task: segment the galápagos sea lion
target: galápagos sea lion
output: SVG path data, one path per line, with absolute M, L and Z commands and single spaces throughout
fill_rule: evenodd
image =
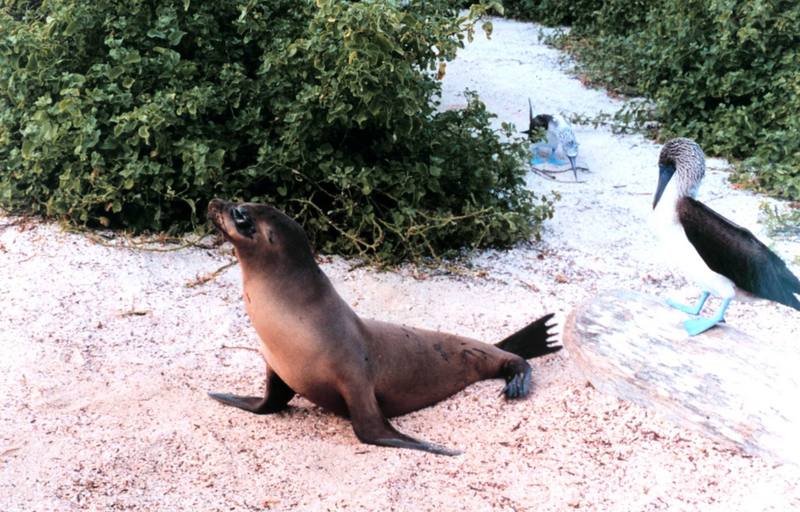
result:
M 215 199 L 207 206 L 210 220 L 234 246 L 241 268 L 247 313 L 262 341 L 261 350 L 267 365 L 265 397 L 250 397 L 209 393 L 216 400 L 260 415 L 282 411 L 295 394 L 300 394 L 321 407 L 350 418 L 356 435 L 363 443 L 423 450 L 439 454 L 454 455 L 460 452 L 412 438 L 397 431 L 385 418 L 401 415 L 435 404 L 478 380 L 504 377 L 506 398 L 523 398 L 531 388 L 531 366 L 524 360 L 558 351 L 547 323 L 553 315 L 547 314 L 494 346 L 459 336 L 360 318 L 339 295 L 317 264 L 304 231 L 299 224 L 275 208 L 259 204 L 237 204 Z

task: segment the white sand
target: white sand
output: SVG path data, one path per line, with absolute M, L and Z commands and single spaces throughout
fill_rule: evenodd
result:
M 297 398 L 288 413 L 261 417 L 221 406 L 205 396 L 207 390 L 260 394 L 265 370 L 258 354 L 222 345 L 258 346 L 241 302 L 238 266 L 200 287 L 186 285 L 229 260 L 224 251 L 190 248 L 165 253 L 106 247 L 47 223 L 26 223 L 0 228 L 0 510 L 340 510 L 656 510 L 783 511 L 800 508 L 800 468 L 767 463 L 673 425 L 642 408 L 604 396 L 585 384 L 564 352 L 534 362 L 535 389 L 530 399 L 509 404 L 499 397 L 501 381 L 482 381 L 437 406 L 393 420 L 401 431 L 466 451 L 453 458 L 359 444 L 347 422 Z M 489 251 L 474 256 L 475 275 L 417 277 L 414 269 L 383 273 L 363 268 L 349 272 L 349 261 L 324 257 L 323 267 L 344 297 L 364 316 L 450 331 L 493 342 L 546 312 L 555 311 L 560 321 L 573 305 L 601 289 L 622 287 L 689 298 L 695 290 L 658 263 L 647 221 L 656 176 L 659 147 L 637 136 L 616 136 L 605 130 L 576 127 L 583 162 L 592 168 L 585 184 L 554 184 L 532 175 L 528 184 L 538 191 L 559 190 L 563 197 L 542 241 L 505 252 Z M 476 88 L 491 110 L 522 127 L 527 123 L 527 96 L 533 97 L 537 110 L 592 113 L 620 107 L 601 91 L 588 90 L 562 70 L 558 53 L 538 43 L 536 26 L 497 19 L 492 42 L 480 38 L 447 68 L 443 106 L 463 104 L 458 90 Z M 800 314 L 775 304 L 735 302 L 727 322 L 770 343 L 795 344 L 800 337 Z M 757 213 L 762 198 L 727 186 L 724 161 L 712 160 L 700 198 L 765 238 Z M 800 253 L 800 243 L 777 242 L 772 245 L 790 262 Z

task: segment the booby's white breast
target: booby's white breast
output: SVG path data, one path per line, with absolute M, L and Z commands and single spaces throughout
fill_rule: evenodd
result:
M 652 224 L 653 228 L 661 242 L 664 259 L 673 266 L 687 278 L 703 289 L 720 298 L 732 298 L 735 294 L 735 285 L 730 279 L 710 269 L 703 260 L 689 240 L 682 225 L 680 224 L 677 213 L 677 203 L 679 195 L 673 178 L 667 185 L 658 204 L 653 213 Z

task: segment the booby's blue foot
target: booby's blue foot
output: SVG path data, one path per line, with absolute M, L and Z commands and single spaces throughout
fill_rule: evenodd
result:
M 564 165 L 568 162 L 560 160 L 559 160 L 555 158 L 556 152 L 556 147 L 551 147 L 551 151 L 549 159 L 548 158 L 548 163 L 559 166 Z
M 719 322 L 713 319 L 703 318 L 705 317 L 700 317 L 687 320 L 683 323 L 686 332 L 691 336 L 695 336 L 700 334 L 711 328 L 719 323 Z
M 690 306 L 679 303 L 669 299 L 666 301 L 668 305 L 683 312 L 693 315 L 697 315 L 700 313 L 710 294 L 709 292 L 703 291 L 698 301 L 698 303 L 694 306 Z
M 685 313 L 693 315 L 697 315 L 696 308 L 692 306 L 687 305 L 674 301 L 671 299 L 667 299 L 666 302 L 671 308 L 677 309 Z
M 530 163 L 536 165 L 544 163 L 545 161 L 541 156 L 540 152 L 547 149 L 551 149 L 549 146 L 541 142 L 537 143 L 531 144 L 530 149 L 532 156 Z
M 731 300 L 730 298 L 723 300 L 723 304 L 717 314 L 712 318 L 703 318 L 703 317 L 686 320 L 683 325 L 687 333 L 691 336 L 695 336 L 706 331 L 719 323 L 724 322 L 724 315 Z

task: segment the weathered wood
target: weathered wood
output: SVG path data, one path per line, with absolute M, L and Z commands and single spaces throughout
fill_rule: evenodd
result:
M 660 299 L 629 291 L 610 291 L 597 296 L 571 311 L 564 327 L 564 344 L 571 357 L 595 388 L 658 411 L 682 426 L 696 428 L 719 440 L 730 442 L 749 453 L 761 455 L 771 460 L 800 464 L 800 339 L 797 351 L 782 350 L 747 335 L 727 325 L 721 325 L 690 339 L 681 326 L 687 315 L 669 307 Z

